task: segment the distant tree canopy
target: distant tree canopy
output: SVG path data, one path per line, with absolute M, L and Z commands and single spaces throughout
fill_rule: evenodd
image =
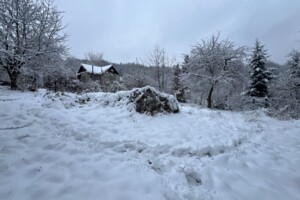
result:
M 11 89 L 28 89 L 33 91 L 40 87 L 44 87 L 50 90 L 59 91 L 83 92 L 94 91 L 114 92 L 118 90 L 132 89 L 138 87 L 151 86 L 160 91 L 174 94 L 178 101 L 196 103 L 210 108 L 234 110 L 243 110 L 259 108 L 265 103 L 275 116 L 285 116 L 287 112 L 289 117 L 300 118 L 300 54 L 298 50 L 291 51 L 286 65 L 280 65 L 269 60 L 264 46 L 257 39 L 251 51 L 250 60 L 246 59 L 249 52 L 245 46 L 237 46 L 227 39 L 221 39 L 219 33 L 201 41 L 192 46 L 190 50 L 182 59 L 181 64 L 177 64 L 176 59 L 168 57 L 164 48 L 156 45 L 143 64 L 139 63 L 116 63 L 105 60 L 102 53 L 90 52 L 85 55 L 85 60 L 73 57 L 67 57 L 67 48 L 65 44 L 67 36 L 63 31 L 62 14 L 53 4 L 53 0 L 0 0 L 0 84 L 10 84 Z M 98 82 L 93 80 L 86 84 L 77 79 L 76 73 L 81 63 L 102 66 L 112 64 L 122 76 L 115 86 Z
M 103 53 L 91 52 L 93 51 L 89 52 L 85 55 L 85 59 L 84 62 L 88 64 L 99 66 L 103 66 L 111 64 L 110 63 L 104 59 Z

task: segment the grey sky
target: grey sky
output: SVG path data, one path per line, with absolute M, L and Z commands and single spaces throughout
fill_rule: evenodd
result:
M 294 48 L 300 49 L 300 25 L 300 0 L 55 0 L 59 9 L 65 11 L 64 22 L 68 25 L 66 31 L 70 34 L 69 45 L 71 54 L 82 59 L 88 51 L 103 52 L 105 59 L 115 62 L 133 62 L 137 59 L 145 59 L 157 44 L 165 48 L 168 55 L 177 55 L 179 62 L 182 58 L 182 54 L 188 53 L 191 45 L 203 38 L 207 38 L 221 30 L 221 37 L 227 37 L 238 45 L 252 46 L 257 37 L 265 45 L 270 55 L 270 59 L 280 63 L 285 63 L 287 54 Z

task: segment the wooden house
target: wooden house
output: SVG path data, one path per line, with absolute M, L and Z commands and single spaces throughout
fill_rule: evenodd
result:
M 103 67 L 98 66 L 85 64 L 81 64 L 76 74 L 78 79 L 83 82 L 99 81 L 100 83 L 104 85 L 112 83 L 121 80 L 121 76 L 119 72 L 117 71 L 113 65 L 101 66 Z

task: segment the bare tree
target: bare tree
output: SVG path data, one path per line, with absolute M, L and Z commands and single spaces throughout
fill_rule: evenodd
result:
M 86 59 L 88 63 L 92 64 L 93 65 L 102 66 L 107 65 L 110 63 L 108 62 L 105 60 L 104 61 L 103 54 L 104 53 L 100 53 L 89 51 L 91 52 L 88 52 L 85 56 Z
M 214 89 L 218 86 L 222 86 L 226 85 L 231 84 L 237 80 L 242 76 L 240 72 L 241 62 L 242 59 L 245 55 L 245 47 L 235 47 L 234 43 L 229 41 L 228 39 L 224 40 L 220 40 L 219 35 L 213 35 L 209 40 L 203 40 L 199 43 L 192 47 L 191 52 L 188 58 L 188 63 L 185 64 L 184 68 L 185 74 L 183 77 L 184 80 L 189 82 L 194 87 L 199 87 L 195 89 L 204 88 L 207 94 L 207 107 L 210 108 L 212 107 L 212 97 Z
M 300 118 L 300 51 L 294 50 L 287 56 L 289 57 L 287 63 L 283 66 L 279 68 L 283 68 L 278 71 L 277 77 L 273 81 L 270 88 L 270 105 L 269 110 L 271 115 L 285 119 L 292 118 Z
M 165 50 L 158 45 L 156 45 L 152 53 L 150 54 L 149 59 L 149 65 L 156 68 L 155 76 L 157 82 L 157 86 L 160 91 L 164 91 L 166 88 L 166 78 L 167 80 L 166 73 L 166 67 L 173 67 L 173 66 L 175 63 L 175 57 L 174 57 L 170 59 L 166 54 Z
M 53 0 L 0 0 L 0 64 L 9 75 L 11 88 L 16 90 L 18 77 L 21 67 L 30 62 L 34 62 L 37 60 L 44 61 L 48 63 L 55 61 L 58 56 L 61 60 L 61 55 L 66 54 L 67 50 L 65 43 L 67 35 L 60 32 L 65 28 L 62 24 L 62 12 L 58 11 L 53 5 Z
M 164 68 L 165 53 L 164 49 L 156 45 L 153 51 L 150 55 L 149 61 L 151 66 L 155 67 L 156 69 L 156 70 L 155 74 L 158 86 L 158 89 L 161 90 L 163 89 L 161 77 L 162 75 L 162 68 Z

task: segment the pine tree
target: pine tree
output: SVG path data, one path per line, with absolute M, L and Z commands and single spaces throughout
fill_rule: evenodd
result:
M 174 68 L 174 73 L 173 86 L 173 90 L 172 88 L 173 93 L 178 101 L 181 102 L 186 102 L 185 93 L 185 89 L 181 82 L 180 77 L 181 73 L 182 73 L 180 68 L 179 65 L 176 65 Z
M 293 50 L 290 54 L 290 58 L 288 62 L 289 72 L 289 84 L 290 97 L 293 97 L 293 99 L 299 101 L 300 99 L 300 52 L 296 50 Z
M 250 62 L 251 74 L 250 73 L 251 83 L 249 93 L 251 96 L 258 97 L 267 97 L 268 95 L 268 89 L 267 85 L 271 77 L 270 74 L 266 68 L 267 56 L 266 50 L 265 50 L 263 44 L 262 46 L 258 40 L 256 40 L 255 46 L 253 49 L 252 57 Z
M 289 57 L 290 55 L 290 60 L 288 62 L 290 78 L 295 79 L 300 79 L 300 52 L 296 50 L 294 50 L 290 53 Z

